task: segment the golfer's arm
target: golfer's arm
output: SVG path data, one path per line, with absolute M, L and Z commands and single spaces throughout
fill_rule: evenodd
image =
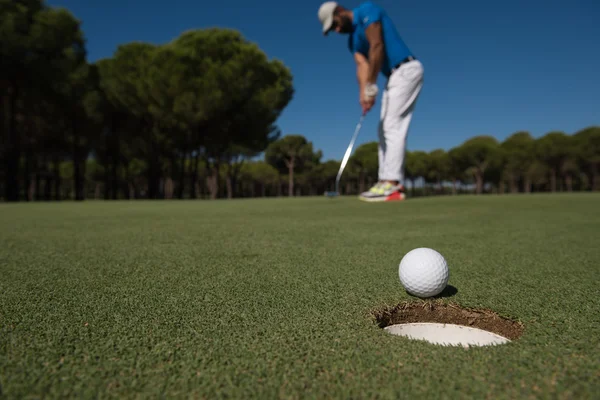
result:
M 374 22 L 365 29 L 365 34 L 370 44 L 369 53 L 369 71 L 367 81 L 372 84 L 376 83 L 378 75 L 381 69 L 384 53 L 384 46 L 381 31 L 381 24 L 378 22 Z
M 369 73 L 369 64 L 367 60 L 363 55 L 359 53 L 355 53 L 354 56 L 357 67 L 357 79 L 359 86 L 360 92 L 362 93 L 368 81 Z

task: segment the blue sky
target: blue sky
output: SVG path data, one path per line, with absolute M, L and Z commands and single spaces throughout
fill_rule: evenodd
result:
M 519 130 L 528 130 L 535 138 L 555 129 L 571 133 L 587 126 L 600 123 L 600 23 L 600 1 L 596 0 L 487 0 L 424 0 L 418 1 L 378 0 L 396 23 L 401 35 L 425 67 L 425 83 L 410 129 L 408 144 L 410 150 L 448 149 L 475 135 L 490 134 L 501 140 Z M 134 41 L 144 41 L 158 44 L 168 42 L 183 31 L 217 26 L 237 29 L 248 39 L 257 43 L 270 58 L 278 58 L 290 67 L 294 77 L 295 97 L 277 122 L 284 134 L 303 134 L 324 152 L 324 159 L 342 158 L 360 115 L 354 62 L 346 46 L 346 36 L 322 36 L 317 16 L 320 0 L 279 1 L 269 0 L 203 0 L 49 0 L 48 5 L 68 8 L 81 21 L 87 40 L 89 61 L 111 56 L 119 44 Z M 379 101 L 366 119 L 357 141 L 357 145 L 377 138 Z M 350 8 L 359 5 L 360 1 L 348 0 L 341 4 Z

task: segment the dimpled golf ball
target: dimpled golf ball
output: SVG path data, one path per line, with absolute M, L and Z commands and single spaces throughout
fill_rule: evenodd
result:
M 447 263 L 444 257 L 438 252 L 432 249 L 426 248 L 417 248 L 407 253 L 402 259 L 399 266 L 399 277 L 402 284 L 405 288 L 407 292 L 417 297 L 423 298 L 435 296 L 441 293 L 447 285 L 449 277 L 449 271 Z

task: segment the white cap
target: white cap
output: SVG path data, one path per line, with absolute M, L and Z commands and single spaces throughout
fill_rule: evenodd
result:
M 339 3 L 332 1 L 328 1 L 323 3 L 320 7 L 318 12 L 318 16 L 319 20 L 323 26 L 323 33 L 326 34 L 330 30 L 333 23 L 333 15 L 335 10 Z

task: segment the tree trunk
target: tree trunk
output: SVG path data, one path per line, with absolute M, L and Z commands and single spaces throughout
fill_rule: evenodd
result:
M 17 131 L 16 121 L 18 96 L 19 94 L 17 86 L 13 84 L 8 88 L 8 94 L 4 98 L 4 105 L 7 117 L 5 131 L 6 132 L 5 151 L 5 200 L 12 202 L 19 201 L 19 178 L 20 143 L 20 136 Z
M 79 142 L 79 133 L 76 125 L 75 116 L 71 116 L 71 129 L 73 137 L 73 146 L 72 151 L 73 169 L 73 181 L 75 192 L 75 201 L 79 201 L 83 200 L 83 192 L 81 174 L 81 156 Z
M 36 155 L 34 159 L 35 160 L 34 164 L 35 176 L 35 191 L 34 189 L 35 197 L 35 201 L 41 201 L 42 199 L 41 184 L 42 175 L 41 177 L 41 166 L 40 159 L 42 152 L 43 151 L 39 150 Z
M 169 200 L 173 198 L 174 188 L 174 184 L 173 180 L 170 176 L 165 179 L 164 194 L 164 198 Z
M 30 180 L 28 191 L 29 200 L 27 201 L 34 201 L 35 199 L 35 184 L 33 180 Z
M 238 185 L 237 178 L 239 174 L 239 170 L 241 165 L 242 164 L 234 165 L 232 161 L 228 161 L 227 165 L 226 176 L 226 184 L 227 198 L 230 199 L 238 195 Z
M 191 171 L 190 174 L 191 180 L 190 178 L 191 183 L 190 196 L 193 199 L 197 198 L 199 190 L 198 189 L 198 169 L 199 157 L 199 153 L 198 151 L 194 157 L 193 156 L 193 161 L 190 166 Z
M 567 189 L 568 192 L 572 192 L 573 190 L 573 176 L 572 178 L 571 174 L 566 174 L 565 178 L 565 182 Z
M 184 151 L 181 157 L 180 161 L 181 165 L 180 166 L 179 183 L 177 196 L 180 200 L 184 198 L 185 180 L 185 161 L 187 157 L 187 153 L 188 152 Z
M 59 158 L 55 155 L 54 162 L 54 173 L 55 195 L 55 200 L 57 201 L 61 200 L 61 187 L 60 166 L 60 162 Z
M 452 188 L 452 193 L 453 195 L 457 195 L 457 186 L 458 180 L 454 179 L 453 181 Z
M 524 180 L 524 192 L 527 193 L 531 193 L 531 181 L 529 177 L 525 177 Z
M 232 197 L 236 197 L 240 194 L 240 190 L 244 191 L 243 190 L 243 184 L 241 188 L 239 180 L 241 169 L 243 165 L 244 161 L 243 157 L 240 162 L 239 160 L 235 165 L 232 166 L 231 180 L 232 190 Z
M 120 156 L 119 140 L 115 133 L 116 129 L 116 117 L 111 117 L 109 131 L 106 136 L 106 148 L 110 154 L 106 159 L 106 168 L 104 176 L 104 196 L 105 200 L 116 199 L 116 195 L 112 195 L 116 190 L 116 173 L 119 164 Z
M 216 199 L 219 197 L 220 183 L 220 163 L 216 162 L 213 169 L 213 185 L 214 189 L 212 195 L 212 199 Z
M 124 181 L 119 185 L 119 190 L 122 194 L 122 198 L 126 200 L 130 200 L 129 191 L 129 174 L 128 174 L 124 177 Z
M 158 158 L 153 155 L 148 161 L 149 165 L 148 172 L 148 199 L 158 199 L 160 195 L 161 176 L 160 171 L 160 166 Z
M 362 193 L 365 191 L 365 174 L 361 172 L 360 176 L 359 187 L 359 192 Z
M 84 200 L 84 191 L 83 178 L 84 172 L 81 167 L 82 163 L 79 155 L 74 158 L 74 176 L 75 198 L 76 201 L 80 201 Z M 78 149 L 74 151 L 79 152 Z
M 232 199 L 233 197 L 233 189 L 232 178 L 230 174 L 228 172 L 226 179 L 226 183 L 227 197 L 228 199 Z
M 289 177 L 288 184 L 288 197 L 293 197 L 294 193 L 294 174 L 295 160 L 293 156 L 288 163 L 288 161 L 286 161 L 286 163 L 288 167 L 288 179 Z
M 214 162 L 216 163 L 210 168 L 211 172 L 209 176 L 207 178 L 207 185 L 209 189 L 210 194 L 210 198 L 213 200 L 217 199 L 218 195 L 219 184 L 218 180 L 219 172 L 219 167 L 218 163 Z
M 483 172 L 478 170 L 475 175 L 476 179 L 476 194 L 482 194 L 483 190 Z
M 557 176 L 556 171 L 553 167 L 550 172 L 550 176 L 551 192 L 553 192 L 553 193 L 557 191 Z
M 514 176 L 515 175 L 511 175 L 509 179 L 510 191 L 512 194 L 518 193 L 518 188 L 517 181 Z
M 22 134 L 25 139 L 25 168 L 23 180 L 24 184 L 25 194 L 25 198 L 28 202 L 34 200 L 34 187 L 32 178 L 32 174 L 34 169 L 34 158 L 35 156 L 33 146 L 33 142 L 32 137 L 34 136 L 33 119 L 31 118 L 26 118 L 26 131 Z
M 47 172 L 46 170 L 46 177 L 44 187 L 44 199 L 45 201 L 49 201 L 51 200 L 52 182 L 52 176 L 49 170 L 49 168 Z M 44 164 L 44 165 L 48 165 L 46 164 L 47 159 L 45 157 Z
M 261 184 L 261 193 L 262 197 L 266 197 L 266 184 L 262 183 Z
M 591 172 L 592 179 L 591 180 L 591 185 L 592 191 L 595 191 L 600 190 L 600 178 L 598 173 L 598 169 L 596 165 L 592 165 Z
M 35 200 L 37 201 L 41 200 L 42 196 L 41 195 L 41 176 L 39 168 L 39 164 L 36 164 L 35 184 L 35 190 L 34 188 L 35 196 Z
M 87 157 L 82 157 L 83 159 L 81 160 L 80 177 L 79 181 L 80 183 L 80 192 L 79 190 L 80 195 L 79 200 L 85 200 L 86 198 L 86 171 L 87 165 L 85 159 Z
M 114 161 L 112 164 L 111 174 L 110 193 L 110 198 L 113 200 L 117 200 L 118 196 L 118 191 L 119 181 L 118 174 L 119 160 L 119 156 L 118 154 L 114 156 Z M 150 167 L 151 171 L 152 167 Z
M 121 156 L 120 152 L 119 139 L 114 138 L 115 142 L 113 146 L 114 146 L 114 150 L 111 155 L 110 181 L 109 188 L 108 190 L 110 191 L 108 199 L 117 200 L 118 196 L 118 180 L 119 182 L 118 174 L 118 170 L 120 166 L 121 162 Z
M 157 198 L 158 190 L 159 190 L 158 186 L 159 182 L 156 176 L 157 175 L 155 171 L 155 165 L 154 161 L 150 159 L 149 161 L 147 176 L 147 183 L 148 187 L 147 194 L 148 199 L 153 199 Z
M 112 160 L 107 162 L 107 166 L 105 170 L 103 179 L 104 181 L 103 189 L 104 197 L 105 200 L 109 200 L 111 197 L 111 184 L 112 180 L 111 180 L 113 164 Z M 110 158 L 112 159 L 112 156 Z
M 192 180 L 194 183 L 195 190 L 194 191 L 194 198 L 199 198 L 201 195 L 201 189 L 199 179 L 199 167 L 200 157 L 199 152 L 198 152 L 194 159 L 193 173 L 191 174 L 193 175 Z
M 33 152 L 31 146 L 27 146 L 26 155 L 25 165 L 24 178 L 24 186 L 26 189 L 26 201 L 33 201 L 33 192 L 31 175 L 32 167 Z

